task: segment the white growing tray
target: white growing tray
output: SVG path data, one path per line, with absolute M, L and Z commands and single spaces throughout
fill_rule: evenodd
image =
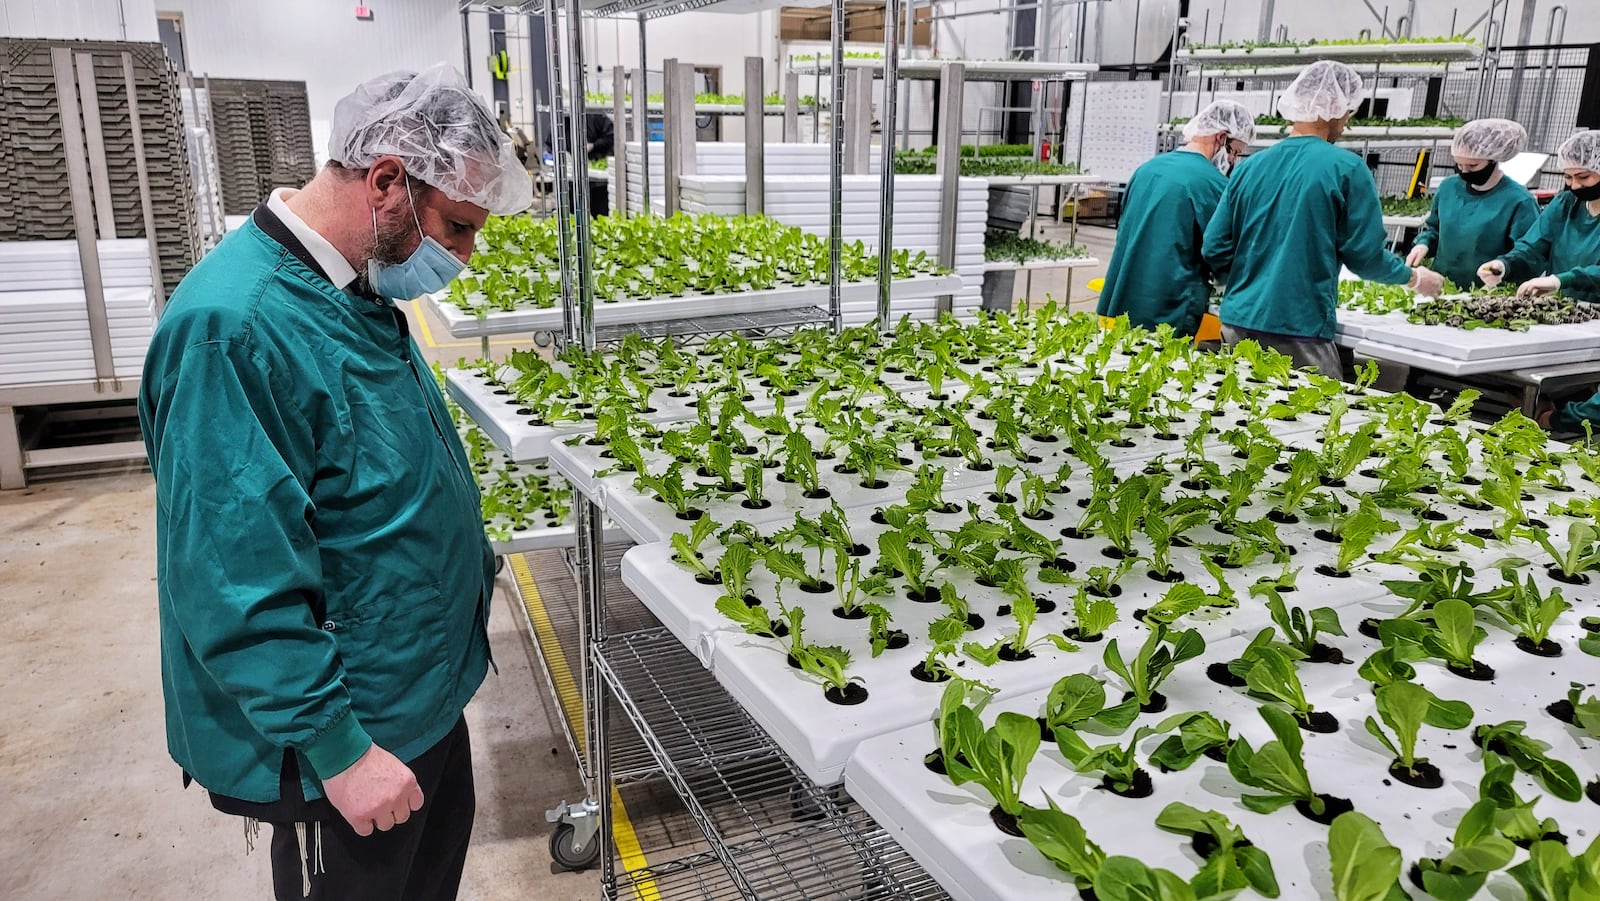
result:
M 1456 376 L 1509 371 L 1538 366 L 1585 362 L 1600 360 L 1600 345 L 1552 353 L 1521 354 L 1472 360 L 1462 360 L 1377 341 L 1364 339 L 1352 343 L 1342 342 L 1364 357 L 1390 360 L 1427 370 Z
M 805 607 L 807 641 L 843 647 L 852 653 L 851 673 L 865 679 L 870 698 L 858 707 L 840 707 L 823 698 L 819 684 L 787 665 L 776 642 L 743 634 L 714 609 L 722 588 L 703 584 L 672 560 L 670 545 L 657 543 L 630 549 L 621 566 L 624 582 L 673 634 L 704 663 L 809 777 L 825 785 L 837 781 L 856 744 L 868 738 L 918 721 L 936 706 L 941 687 L 912 680 L 908 671 L 927 651 L 926 626 L 944 610 L 940 605 L 913 603 L 901 595 L 883 600 L 895 614 L 894 626 L 910 635 L 910 646 L 872 659 L 863 622 L 840 620 L 829 612 L 838 601 L 833 594 L 808 595 L 791 588 L 783 602 Z M 959 666 L 966 676 L 994 684 L 1004 696 L 1046 687 L 1062 675 L 1098 664 L 1104 643 L 1085 643 L 1081 652 L 1065 654 L 1045 645 L 1034 660 L 999 664 L 986 669 L 965 658 Z M 1358 575 L 1344 580 L 1321 576 L 1308 568 L 1300 574 L 1298 590 L 1286 596 L 1291 604 L 1305 607 L 1338 606 L 1387 594 L 1377 581 Z M 1235 610 L 1198 612 L 1183 619 L 1181 628 L 1198 628 L 1209 641 L 1253 634 L 1271 623 L 1263 604 L 1246 600 Z M 1170 587 L 1136 570 L 1121 582 L 1123 620 L 1108 633 L 1126 645 L 1143 641 L 1143 629 L 1131 619 L 1132 610 L 1157 602 Z M 994 616 L 996 606 L 1006 602 L 1002 591 L 981 587 L 963 570 L 949 579 L 987 623 L 967 639 L 987 643 L 1008 634 L 1014 623 L 1009 616 Z M 1057 602 L 1057 611 L 1040 616 L 1035 636 L 1071 625 L 1072 588 L 1034 581 L 1030 583 L 1036 596 Z M 1062 553 L 1084 570 L 1107 562 L 1099 553 L 1103 540 L 1063 540 Z M 1076 506 L 1066 499 L 1086 494 L 1088 486 L 1076 482 L 1071 492 L 1055 501 L 1056 519 L 1034 525 L 1052 538 L 1061 526 L 1075 523 Z M 864 569 L 876 559 L 877 536 L 887 529 L 858 514 L 850 523 L 855 539 L 872 550 L 863 560 Z M 1278 573 L 1278 565 L 1266 560 L 1228 573 L 1230 584 L 1243 596 L 1253 580 Z M 1213 588 L 1195 549 L 1173 549 L 1173 564 L 1199 585 Z M 1308 525 L 1282 528 L 1283 538 L 1305 549 L 1314 542 Z M 758 569 L 752 588 L 764 601 L 774 600 L 770 575 Z M 958 507 L 987 493 L 981 489 L 964 496 L 946 493 Z M 1223 541 L 1222 535 L 1195 535 L 1198 541 Z M 960 513 L 949 516 L 948 526 L 965 519 Z
M 784 310 L 828 304 L 829 287 L 825 285 L 713 295 L 687 295 L 681 298 L 657 298 L 611 303 L 596 300 L 594 313 L 596 325 L 612 325 Z M 470 338 L 528 331 L 557 331 L 563 328 L 564 316 L 561 307 L 491 312 L 482 318 L 434 295 L 426 295 L 427 302 L 434 308 L 453 338 Z M 958 292 L 961 288 L 960 276 L 924 276 L 894 281 L 894 296 L 911 297 Z M 845 284 L 842 294 L 847 299 L 875 298 L 877 289 L 875 280 Z
M 999 833 L 987 815 L 993 801 L 976 786 L 958 786 L 923 767 L 922 757 L 935 746 L 930 722 L 863 742 L 846 770 L 846 788 L 956 899 L 1028 899 L 1073 896 L 1071 880 L 1023 840 Z M 1285 899 L 1332 899 L 1325 828 L 1287 808 L 1266 816 L 1245 809 L 1235 800 L 1243 791 L 1223 765 L 1204 758 L 1180 773 L 1150 772 L 1156 792 L 1145 799 L 1124 799 L 1096 789 L 1098 778 L 1075 774 L 1050 743 L 1043 743 L 1024 782 L 1023 801 L 1042 806 L 1045 792 L 1082 822 L 1090 838 L 1110 853 L 1132 856 L 1189 878 L 1201 862 L 1184 837 L 1155 829 L 1153 822 L 1160 810 L 1173 800 L 1224 813 L 1271 857 Z M 1365 732 L 1362 722 L 1373 710 L 1370 687 L 1355 674 L 1355 665 L 1305 664 L 1297 668 L 1315 706 L 1339 717 L 1340 731 L 1329 736 L 1304 733 L 1307 767 L 1317 790 L 1351 799 L 1357 810 L 1377 820 L 1407 862 L 1445 853 L 1459 817 L 1476 798 L 1483 766 L 1467 732 L 1422 727 L 1418 753 L 1439 767 L 1447 782 L 1440 789 L 1417 789 L 1387 778 L 1390 754 Z M 1468 701 L 1475 710 L 1475 724 L 1527 720 L 1528 734 L 1552 743 L 1554 756 L 1574 765 L 1583 779 L 1591 778 L 1600 758 L 1595 746 L 1545 713 L 1542 706 L 1565 697 L 1569 678 L 1593 678 L 1574 649 L 1554 661 L 1516 651 L 1507 633 L 1491 631 L 1478 656 L 1499 671 L 1496 682 L 1475 684 L 1430 663 L 1418 663 L 1418 680 L 1442 697 Z M 1272 737 L 1250 697 L 1205 679 L 1205 666 L 1235 657 L 1245 638 L 1208 647 L 1207 655 L 1183 665 L 1162 690 L 1169 696 L 1169 712 L 1210 709 L 1258 747 Z M 1534 813 L 1554 817 L 1580 850 L 1600 828 L 1600 809 L 1587 801 L 1572 803 L 1553 798 L 1521 773 L 1516 784 L 1524 798 L 1544 794 Z M 1002 709 L 1039 715 L 1047 690 L 992 703 L 983 718 L 989 723 Z M 1334 641 L 1353 659 L 1362 660 L 1377 643 L 1355 635 Z M 1487 896 L 1511 882 L 1503 871 L 1492 877 Z M 1141 744 L 1141 758 L 1155 749 L 1160 736 Z M 1572 648 L 1575 619 L 1561 631 Z M 1141 716 L 1140 724 L 1153 724 L 1165 714 Z M 1422 897 L 1402 872 L 1402 882 L 1414 897 Z M 1086 735 L 1092 746 L 1117 740 Z
M 1594 321 L 1567 325 L 1535 325 L 1525 331 L 1485 328 L 1466 330 L 1443 325 L 1422 325 L 1409 322 L 1404 314 L 1396 312 L 1385 316 L 1365 330 L 1363 337 L 1370 341 L 1406 348 L 1443 357 L 1465 361 L 1475 361 L 1568 352 L 1600 346 L 1600 324 Z

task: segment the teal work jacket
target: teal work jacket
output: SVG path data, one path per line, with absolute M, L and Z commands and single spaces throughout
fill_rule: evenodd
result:
M 1312 340 L 1332 340 L 1335 333 L 1338 281 L 1342 264 L 1364 280 L 1400 285 L 1410 281 L 1410 267 L 1386 249 L 1387 237 L 1375 183 L 1361 157 L 1315 136 L 1290 137 L 1243 160 L 1232 176 L 1206 231 L 1202 252 L 1208 265 L 1228 283 L 1219 314 L 1223 323 L 1237 328 Z
M 1572 192 L 1563 190 L 1544 210 L 1511 251 L 1500 257 L 1507 267 L 1508 281 L 1522 282 L 1548 272 L 1560 277 L 1562 294 L 1584 301 L 1600 302 L 1600 217 L 1592 216 Z
M 1489 191 L 1472 190 L 1459 176 L 1450 176 L 1441 183 L 1433 199 L 1429 214 L 1415 242 L 1427 246 L 1433 259 L 1432 268 L 1463 289 L 1482 285 L 1475 272 L 1483 263 L 1499 258 L 1513 248 L 1519 238 L 1532 226 L 1539 216 L 1538 204 L 1526 187 L 1503 176 Z
M 1114 249 L 1097 307 L 1099 315 L 1113 317 L 1126 314 L 1132 324 L 1152 330 L 1162 323 L 1171 325 L 1180 335 L 1194 335 L 1209 304 L 1210 287 L 1201 249 L 1205 228 L 1213 215 L 1227 182 L 1209 159 L 1196 152 L 1181 150 L 1160 155 L 1138 167 L 1129 182 Z
M 305 799 L 322 798 L 321 780 L 345 770 L 375 742 L 402 760 L 411 760 L 446 736 L 485 676 L 489 659 L 486 627 L 495 560 L 483 532 L 479 492 L 437 385 L 391 303 L 344 292 L 252 221 L 226 237 L 178 286 L 157 325 L 145 363 L 138 410 L 156 485 L 160 643 L 169 753 L 211 793 L 250 802 L 277 802 L 286 748 L 295 751 Z

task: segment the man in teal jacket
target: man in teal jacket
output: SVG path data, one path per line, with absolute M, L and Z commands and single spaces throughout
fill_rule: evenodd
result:
M 1254 118 L 1241 104 L 1223 99 L 1210 104 L 1184 126 L 1186 145 L 1174 153 L 1162 154 L 1138 167 L 1129 182 L 1115 246 L 1096 312 L 1105 317 L 1127 316 L 1132 324 L 1152 330 L 1165 322 L 1182 335 L 1194 335 L 1209 304 L 1210 283 L 1201 253 L 1202 237 L 1225 187 L 1227 174 L 1255 137 Z
M 1557 159 L 1568 189 L 1551 202 L 1510 252 L 1481 265 L 1478 275 L 1491 288 L 1507 277 L 1520 281 L 1518 294 L 1537 295 L 1558 292 L 1583 301 L 1600 302 L 1600 131 L 1584 131 L 1571 136 L 1558 148 Z
M 461 712 L 486 674 L 493 557 L 483 534 L 478 490 L 440 393 L 393 300 L 444 287 L 465 263 L 488 212 L 515 213 L 531 202 L 531 184 L 486 108 L 444 64 L 369 81 L 335 107 L 328 166 L 300 191 L 278 190 L 185 277 L 162 315 L 146 359 L 138 410 L 157 489 L 158 587 L 169 751 L 185 772 L 207 789 L 216 808 L 273 825 L 273 883 L 277 898 L 399 899 L 455 897 L 474 810 L 470 746 Z
M 1451 151 L 1458 174 L 1446 178 L 1437 189 L 1427 218 L 1407 258 L 1408 265 L 1419 265 L 1430 255 L 1435 260 L 1433 268 L 1462 288 L 1483 284 L 1476 273 L 1481 262 L 1507 253 L 1539 216 L 1538 204 L 1525 186 L 1506 178 L 1498 165 L 1518 155 L 1527 147 L 1527 131 L 1518 123 L 1504 119 L 1479 119 L 1466 124 L 1456 132 Z
M 1206 231 L 1203 252 L 1206 262 L 1228 284 L 1221 307 L 1224 340 L 1229 344 L 1251 339 L 1289 355 L 1300 368 L 1314 367 L 1332 378 L 1343 373 L 1334 339 L 1337 289 L 1341 263 L 1362 278 L 1389 284 L 1405 284 L 1425 294 L 1438 295 L 1443 279 L 1425 268 L 1411 268 L 1389 251 L 1375 182 L 1359 156 L 1334 146 L 1362 98 L 1361 79 L 1353 69 L 1338 62 L 1318 61 L 1302 72 L 1279 99 L 1279 112 L 1293 123 L 1291 136 L 1243 161 L 1230 182 Z

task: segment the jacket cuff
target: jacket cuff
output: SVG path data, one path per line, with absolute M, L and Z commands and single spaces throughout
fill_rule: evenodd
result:
M 373 744 L 372 740 L 359 723 L 351 711 L 347 709 L 343 714 L 309 743 L 300 748 L 319 778 L 324 781 L 343 772 L 356 762 Z

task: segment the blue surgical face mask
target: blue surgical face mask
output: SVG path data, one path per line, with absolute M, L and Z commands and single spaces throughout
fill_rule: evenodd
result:
M 369 285 L 378 295 L 395 300 L 407 300 L 443 290 L 466 267 L 459 259 L 421 229 L 410 188 L 407 181 L 408 200 L 411 204 L 414 222 L 422 241 L 403 263 L 384 263 L 375 259 L 369 260 L 367 278 Z M 377 235 L 377 216 L 375 208 L 372 212 L 375 239 Z

